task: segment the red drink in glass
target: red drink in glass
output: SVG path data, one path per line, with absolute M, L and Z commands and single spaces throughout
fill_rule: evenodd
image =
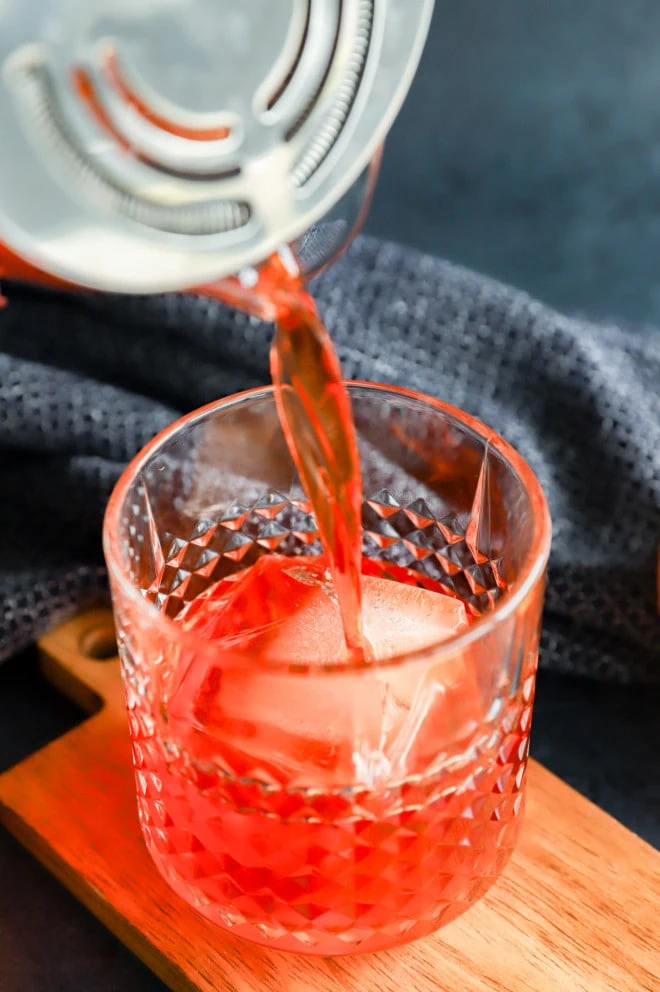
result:
M 515 844 L 520 827 L 534 676 L 530 676 L 512 701 L 492 742 L 471 757 L 462 752 L 482 718 L 482 698 L 468 659 L 458 656 L 429 670 L 419 665 L 355 674 L 318 675 L 314 692 L 309 692 L 309 673 L 303 677 L 255 674 L 250 663 L 239 673 L 193 658 L 170 697 L 167 734 L 179 743 L 180 755 L 169 760 L 141 734 L 139 715 L 133 711 L 134 746 L 138 757 L 139 810 L 144 834 L 155 862 L 173 887 L 206 915 L 243 936 L 284 949 L 329 954 L 378 949 L 426 934 L 454 917 L 486 891 L 503 868 Z M 317 583 L 324 568 L 316 559 L 291 560 L 274 554 L 196 598 L 177 617 L 190 634 L 221 643 L 224 637 L 251 653 L 253 665 L 275 659 L 291 637 L 289 654 L 323 666 L 340 659 L 342 630 L 337 610 L 328 623 L 330 599 Z M 416 573 L 397 568 L 395 578 L 367 578 L 363 587 L 366 634 L 388 653 L 401 637 L 430 635 L 435 618 L 438 632 L 467 628 L 471 610 L 460 601 L 420 586 Z M 444 767 L 435 774 L 423 774 L 434 754 L 445 749 Z M 380 563 L 365 563 L 367 572 L 388 572 Z M 321 640 L 314 651 L 314 625 Z M 363 753 L 354 751 L 359 736 Z
M 349 385 L 368 497 L 362 504 L 362 620 L 366 651 L 360 656 L 346 648 L 341 618 L 314 517 L 296 479 L 271 389 L 217 403 L 167 430 L 127 471 L 107 511 L 106 539 L 131 724 L 141 823 L 149 850 L 170 884 L 199 911 L 233 933 L 278 948 L 326 955 L 376 950 L 427 934 L 459 914 L 487 890 L 509 858 L 519 832 L 549 527 L 544 499 L 532 472 L 504 442 L 474 420 L 436 401 L 381 387 Z

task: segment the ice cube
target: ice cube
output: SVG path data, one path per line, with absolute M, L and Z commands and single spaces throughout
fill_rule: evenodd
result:
M 211 651 L 199 651 L 187 646 L 177 664 L 173 665 L 166 687 L 167 702 L 166 707 L 170 718 L 184 721 L 192 718 L 196 723 L 206 725 L 214 721 L 215 702 L 223 672 L 228 665 L 222 665 L 222 654 L 238 655 L 263 658 L 273 631 L 291 615 L 305 614 L 309 601 L 326 580 L 326 572 L 322 558 L 300 557 L 293 562 L 279 555 L 265 555 L 252 566 L 212 585 L 188 604 L 177 616 L 176 621 L 186 633 L 192 635 L 200 642 L 216 642 L 217 646 Z M 209 665 L 209 657 L 218 656 L 218 665 Z
M 328 671 L 327 665 L 348 660 L 339 610 L 321 565 L 309 572 L 307 559 L 282 571 L 280 564 L 266 557 L 252 571 L 251 577 L 230 591 L 217 615 L 217 632 L 249 639 L 249 651 L 262 661 L 305 666 L 299 673 L 273 670 L 267 666 L 192 670 L 182 686 L 182 695 L 172 701 L 172 716 L 185 719 L 184 708 L 204 735 L 212 757 L 213 748 L 231 748 L 233 766 L 237 773 L 254 777 L 266 776 L 290 786 L 322 786 L 360 783 L 371 786 L 412 772 L 422 760 L 428 761 L 448 743 L 466 735 L 478 718 L 479 703 L 473 676 L 462 652 L 434 664 L 432 657 L 393 665 L 366 665 L 361 671 Z M 451 597 L 386 579 L 363 577 L 363 624 L 376 663 L 435 646 L 468 627 L 465 605 Z M 309 664 L 319 667 L 310 673 Z
M 213 585 L 185 607 L 177 619 L 183 629 L 205 640 L 216 640 L 225 642 L 223 646 L 255 650 L 253 639 L 263 637 L 274 627 L 285 622 L 289 616 L 295 616 L 306 611 L 313 591 L 321 588 L 326 580 L 326 570 L 322 558 L 306 557 L 290 560 L 278 555 L 264 555 L 251 567 Z
M 363 612 L 363 632 L 374 661 L 382 661 L 421 650 L 445 640 L 467 627 L 468 621 L 464 603 L 448 596 L 384 579 L 364 576 L 362 580 Z M 309 588 L 303 602 L 292 608 L 293 604 L 288 607 L 288 615 L 267 635 L 267 643 L 263 644 L 264 658 L 292 663 L 321 664 L 349 661 L 338 604 L 325 585 Z

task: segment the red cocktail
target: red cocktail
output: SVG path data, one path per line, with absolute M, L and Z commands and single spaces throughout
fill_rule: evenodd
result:
M 350 385 L 366 497 L 362 504 L 361 650 L 349 649 L 330 564 L 282 431 L 272 388 L 220 402 L 179 422 L 154 441 L 125 473 L 110 503 L 105 532 L 134 749 L 140 818 L 148 848 L 169 883 L 198 910 L 233 933 L 274 947 L 311 953 L 338 954 L 384 948 L 427 934 L 461 913 L 493 884 L 514 847 L 521 819 L 549 525 L 545 500 L 531 469 L 504 442 L 477 421 L 437 401 L 385 387 Z

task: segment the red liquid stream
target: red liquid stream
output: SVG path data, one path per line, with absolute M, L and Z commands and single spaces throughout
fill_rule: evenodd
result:
M 364 655 L 365 648 L 361 626 L 361 600 L 360 577 L 362 550 L 362 485 L 357 441 L 350 403 L 336 350 L 311 297 L 304 289 L 300 276 L 276 254 L 260 269 L 256 284 L 247 288 L 237 278 L 226 280 L 216 286 L 206 287 L 202 291 L 276 322 L 270 361 L 278 412 L 289 450 L 313 510 L 339 602 L 346 642 L 350 653 L 358 659 Z

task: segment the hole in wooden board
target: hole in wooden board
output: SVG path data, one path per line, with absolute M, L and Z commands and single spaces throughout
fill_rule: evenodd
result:
M 81 636 L 80 643 L 81 652 L 87 657 L 94 660 L 103 661 L 111 660 L 117 656 L 117 643 L 115 630 L 111 625 L 91 628 Z
M 0 665 L 0 772 L 4 771 L 80 724 L 88 716 L 81 708 L 63 695 L 45 679 L 41 677 L 37 650 L 33 647 L 12 658 Z

